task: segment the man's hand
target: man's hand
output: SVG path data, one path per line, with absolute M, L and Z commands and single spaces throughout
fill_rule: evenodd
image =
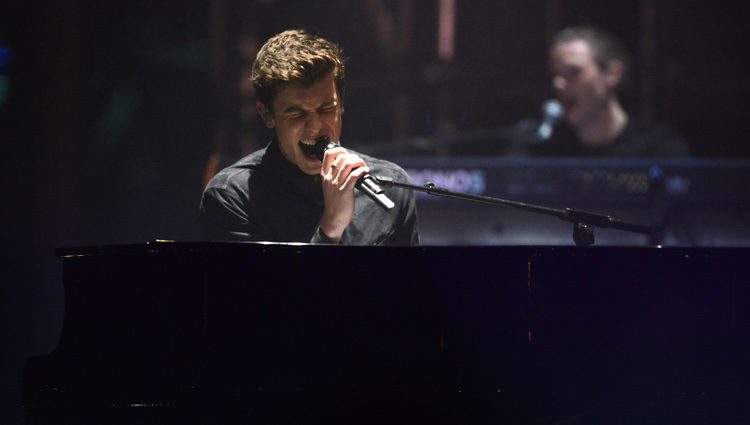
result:
M 352 222 L 355 206 L 354 187 L 359 178 L 368 173 L 369 169 L 362 159 L 356 155 L 348 153 L 343 147 L 337 147 L 325 151 L 321 173 L 324 204 L 324 212 L 319 224 L 320 228 L 326 236 L 338 243 L 345 229 Z

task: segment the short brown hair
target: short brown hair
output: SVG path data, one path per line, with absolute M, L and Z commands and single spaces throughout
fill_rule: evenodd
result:
M 332 73 L 340 99 L 343 99 L 345 70 L 343 52 L 337 45 L 321 37 L 313 35 L 304 30 L 298 29 L 285 31 L 272 37 L 262 46 L 257 55 L 253 67 L 251 79 L 256 91 L 257 98 L 270 110 L 272 102 L 279 89 L 287 85 L 296 83 L 308 87 Z
M 555 35 L 551 40 L 550 47 L 552 48 L 561 43 L 577 40 L 583 40 L 590 46 L 596 62 L 600 69 L 605 70 L 609 65 L 609 61 L 619 61 L 622 65 L 624 78 L 628 70 L 629 60 L 627 50 L 621 42 L 601 29 L 591 26 L 577 26 L 564 29 Z

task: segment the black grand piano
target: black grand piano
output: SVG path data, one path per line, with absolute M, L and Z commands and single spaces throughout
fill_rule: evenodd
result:
M 62 336 L 51 355 L 30 358 L 24 370 L 26 424 L 196 424 L 379 423 L 524 424 L 750 424 L 750 248 L 575 247 L 352 247 L 297 244 L 155 242 L 141 244 L 60 249 L 66 304 Z

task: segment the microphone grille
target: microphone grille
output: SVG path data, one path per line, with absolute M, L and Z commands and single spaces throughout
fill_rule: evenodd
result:
M 549 99 L 543 103 L 542 108 L 542 112 L 544 116 L 555 119 L 559 119 L 563 114 L 564 110 L 562 104 L 558 101 L 554 99 Z

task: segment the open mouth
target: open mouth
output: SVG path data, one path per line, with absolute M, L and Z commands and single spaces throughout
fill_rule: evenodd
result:
M 317 157 L 316 152 L 317 152 L 316 145 L 316 140 L 298 140 L 298 144 L 303 153 L 307 156 L 312 157 Z
M 567 109 L 575 107 L 576 103 L 575 99 L 570 98 L 572 99 L 561 99 L 560 101 L 566 111 Z
M 298 145 L 302 151 L 306 156 L 316 158 L 322 160 L 324 151 L 329 148 L 329 144 L 332 143 L 327 136 L 321 136 L 313 140 L 307 139 L 298 141 Z

